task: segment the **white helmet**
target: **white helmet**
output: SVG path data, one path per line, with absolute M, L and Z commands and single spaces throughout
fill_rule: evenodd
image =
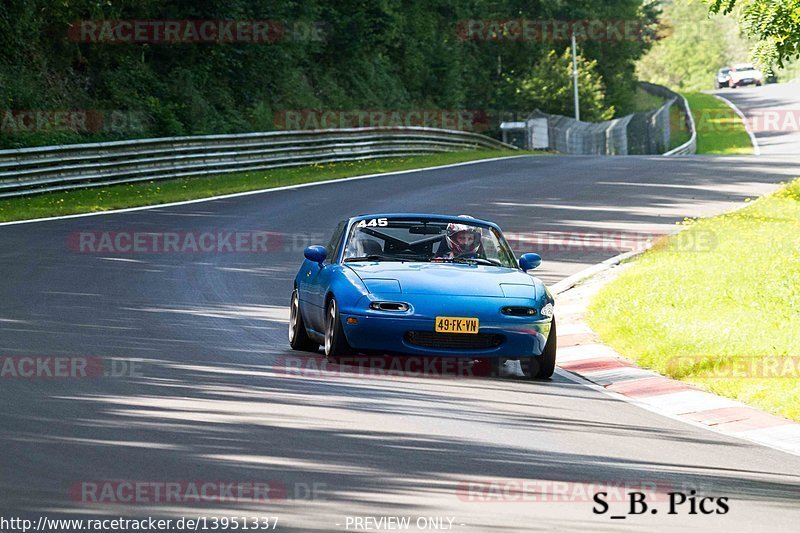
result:
M 481 232 L 477 227 L 465 224 L 452 222 L 447 225 L 446 232 L 446 239 L 451 252 L 456 256 L 476 252 L 480 246 L 481 240 Z M 473 235 L 473 239 L 472 243 L 462 244 L 458 242 L 457 236 L 463 233 L 468 233 Z M 460 218 L 466 218 L 473 219 L 470 215 L 459 215 Z

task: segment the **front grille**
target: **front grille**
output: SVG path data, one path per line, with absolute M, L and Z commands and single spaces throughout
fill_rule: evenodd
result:
M 405 335 L 406 341 L 413 345 L 430 348 L 453 349 L 485 349 L 497 347 L 504 341 L 503 335 L 482 333 L 474 334 L 442 333 L 429 331 L 408 331 Z

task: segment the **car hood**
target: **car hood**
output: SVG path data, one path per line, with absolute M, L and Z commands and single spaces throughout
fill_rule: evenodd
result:
M 359 276 L 371 293 L 392 293 L 461 296 L 509 297 L 535 298 L 534 280 L 531 276 L 519 270 L 501 267 L 478 265 L 443 263 L 395 262 L 347 263 L 347 265 Z

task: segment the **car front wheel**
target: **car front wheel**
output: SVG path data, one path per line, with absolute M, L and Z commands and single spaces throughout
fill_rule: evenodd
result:
M 332 297 L 327 307 L 324 350 L 326 356 L 330 361 L 335 362 L 340 358 L 344 356 L 349 355 L 352 351 L 348 343 L 343 330 L 337 302 L 335 298 Z

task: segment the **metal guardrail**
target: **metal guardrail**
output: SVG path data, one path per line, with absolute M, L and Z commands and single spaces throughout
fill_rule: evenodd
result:
M 4 150 L 0 150 L 0 198 L 63 190 L 184 177 L 191 177 L 377 158 L 409 156 L 472 149 L 518 149 L 513 146 L 476 133 L 421 127 L 398 128 L 359 128 L 176 137 Z
M 672 107 L 678 98 L 658 94 L 665 102 L 658 108 L 632 114 L 627 130 L 628 138 L 628 155 L 643 155 L 662 154 L 670 149 L 671 135 L 672 128 L 670 123 Z
M 549 141 L 549 148 L 563 154 L 598 155 L 628 155 L 628 142 L 627 127 L 633 115 L 602 122 L 583 122 L 570 117 L 543 113 L 537 110 L 532 113 L 529 118 L 545 118 L 547 122 L 547 134 Z
M 688 103 L 685 98 L 665 87 L 653 84 L 642 82 L 641 87 L 648 92 L 664 99 L 664 104 L 656 109 L 630 114 L 620 118 L 601 122 L 582 122 L 566 116 L 547 114 L 537 110 L 528 116 L 528 120 L 518 126 L 506 122 L 506 135 L 510 131 L 524 132 L 523 138 L 528 142 L 537 136 L 536 127 L 546 129 L 548 148 L 564 154 L 589 155 L 680 155 L 696 153 L 696 129 Z M 676 104 L 685 115 L 686 127 L 690 134 L 690 140 L 673 150 L 669 150 L 671 136 L 670 109 Z M 544 121 L 534 119 L 546 119 L 546 127 L 535 125 Z
M 691 133 L 690 138 L 687 142 L 663 154 L 664 156 L 683 155 L 694 155 L 697 151 L 697 135 L 695 122 L 688 103 L 684 96 L 679 95 L 679 106 L 684 113 L 686 126 Z
M 662 154 L 663 156 L 684 155 L 691 155 L 696 154 L 697 135 L 695 122 L 687 100 L 681 95 L 662 86 L 643 82 L 640 84 L 649 92 L 663 97 L 667 99 L 675 98 L 677 104 L 684 115 L 685 125 L 690 134 L 690 139 L 683 144 Z

